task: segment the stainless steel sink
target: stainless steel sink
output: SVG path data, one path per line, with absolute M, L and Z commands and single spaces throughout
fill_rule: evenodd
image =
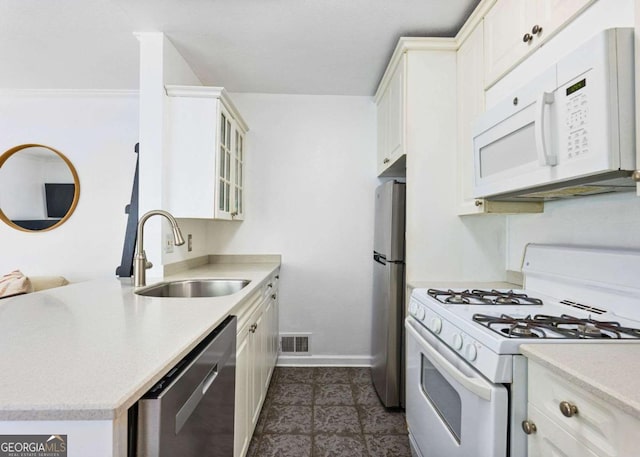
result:
M 181 298 L 202 297 L 216 297 L 230 295 L 239 291 L 249 284 L 251 280 L 239 279 L 195 279 L 191 280 L 179 280 L 175 281 L 158 283 L 135 291 L 138 295 L 153 297 L 177 297 Z

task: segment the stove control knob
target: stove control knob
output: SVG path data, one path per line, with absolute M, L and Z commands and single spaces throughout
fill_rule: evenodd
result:
M 463 344 L 463 339 L 461 334 L 459 333 L 458 333 L 454 335 L 453 340 L 453 346 L 456 350 L 460 350 L 462 348 Z
M 424 321 L 426 314 L 424 308 L 420 307 L 417 313 L 417 317 L 422 321 Z
M 474 344 L 469 344 L 466 346 L 465 353 L 465 357 L 470 361 L 474 361 L 477 357 L 477 349 Z
M 417 303 L 411 302 L 409 306 L 409 313 L 412 315 L 416 315 L 418 307 Z
M 442 329 L 442 321 L 439 317 L 435 317 L 431 319 L 429 326 L 430 330 L 432 331 L 436 334 L 440 334 L 440 333 Z

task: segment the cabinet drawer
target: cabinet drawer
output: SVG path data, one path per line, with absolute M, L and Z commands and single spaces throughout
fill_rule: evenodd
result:
M 528 419 L 536 425 L 537 432 L 529 436 L 528 443 L 528 457 L 569 457 L 573 456 L 588 457 L 597 457 L 598 455 L 582 444 L 581 441 L 562 428 L 534 406 L 529 403 Z
M 629 438 L 640 431 L 640 421 L 613 407 L 605 401 L 582 388 L 563 379 L 554 373 L 534 362 L 529 361 L 529 377 L 528 400 L 531 407 L 538 410 L 580 441 L 582 445 L 601 456 L 610 456 L 635 455 L 624 453 L 630 450 Z M 571 417 L 566 417 L 561 410 L 560 406 L 562 402 L 567 402 L 566 407 L 575 407 L 575 412 L 571 412 Z

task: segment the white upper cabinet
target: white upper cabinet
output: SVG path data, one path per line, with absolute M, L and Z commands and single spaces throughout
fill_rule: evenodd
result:
M 457 98 L 458 168 L 458 190 L 459 214 L 471 214 L 483 212 L 484 208 L 484 201 L 473 199 L 473 161 L 472 124 L 475 118 L 484 111 L 483 47 L 483 25 L 481 21 L 471 33 L 459 49 L 457 53 Z
M 175 217 L 235 220 L 241 220 L 244 215 L 244 168 L 246 157 L 246 146 L 245 137 L 248 127 L 235 107 L 224 88 L 195 86 L 166 86 L 168 101 L 166 171 L 167 208 Z
M 388 83 L 377 98 L 377 142 L 378 174 L 384 176 L 397 176 L 404 173 L 404 165 L 398 162 L 406 153 L 405 146 L 405 95 L 406 55 L 403 55 L 394 68 Z
M 485 62 L 485 81 L 486 87 L 490 86 L 508 71 L 520 62 L 531 52 L 551 37 L 566 24 L 595 0 L 498 0 L 484 18 Z

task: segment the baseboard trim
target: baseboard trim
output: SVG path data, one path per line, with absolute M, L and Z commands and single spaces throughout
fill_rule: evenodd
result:
M 282 367 L 297 367 L 333 366 L 336 367 L 344 366 L 355 367 L 371 367 L 372 363 L 372 356 L 354 356 L 332 355 L 293 356 L 286 355 L 288 356 L 279 355 L 276 365 Z

